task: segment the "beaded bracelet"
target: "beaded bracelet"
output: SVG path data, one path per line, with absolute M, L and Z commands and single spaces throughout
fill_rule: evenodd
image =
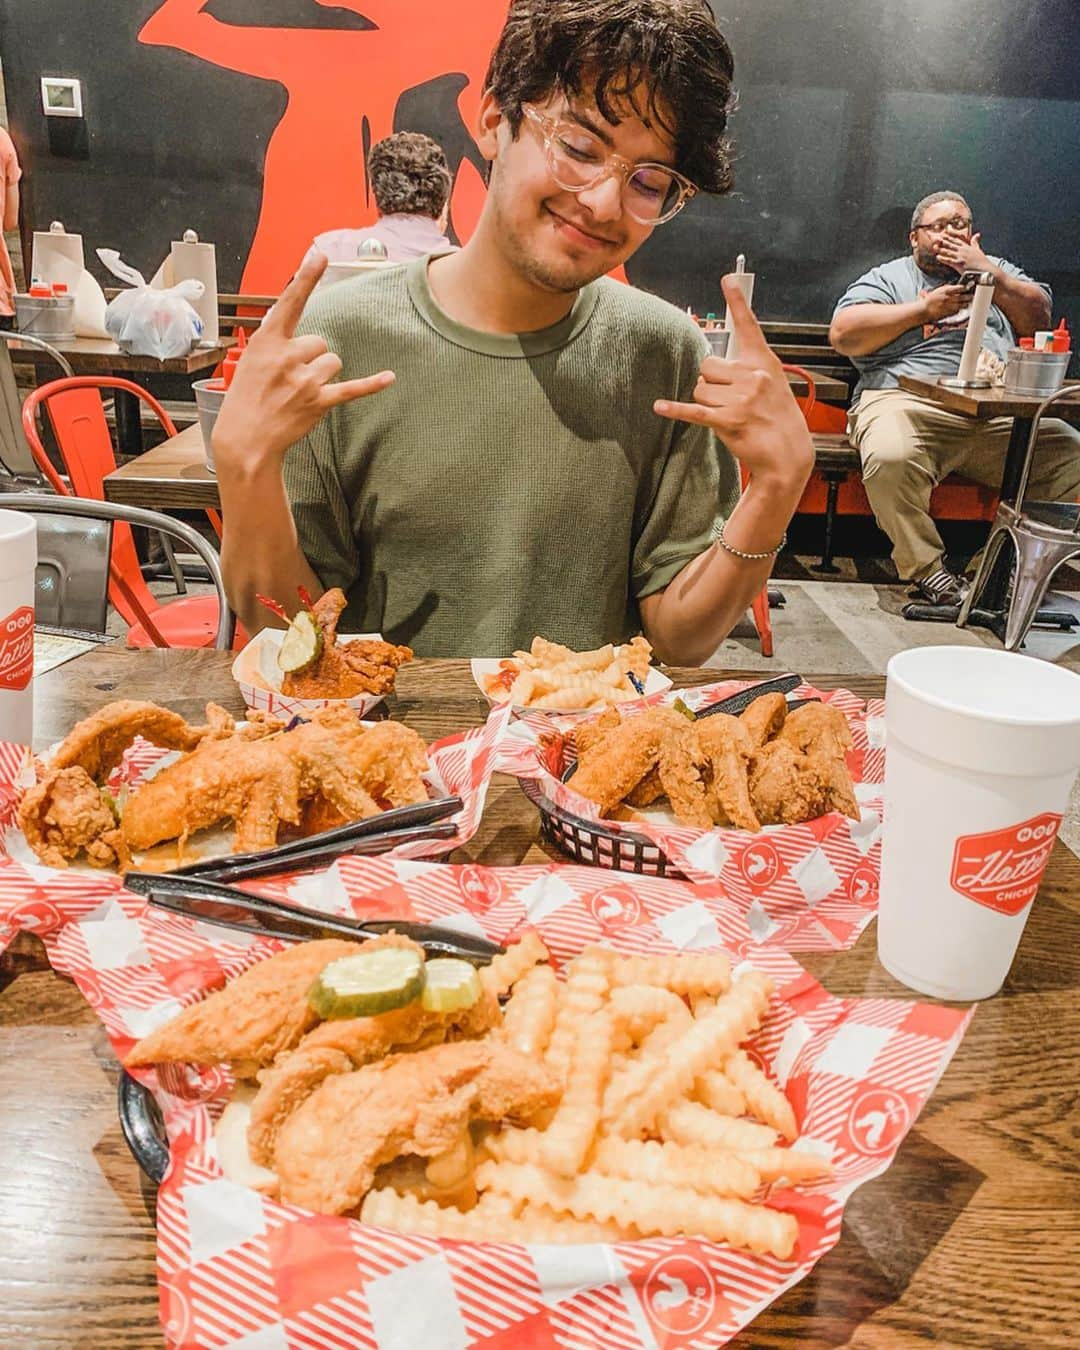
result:
M 778 545 L 773 549 L 762 552 L 747 552 L 734 547 L 727 542 L 724 533 L 724 521 L 720 521 L 716 537 L 721 546 L 730 554 L 742 560 L 749 561 L 761 561 L 777 556 L 785 546 L 787 541 L 787 535 L 785 531 Z

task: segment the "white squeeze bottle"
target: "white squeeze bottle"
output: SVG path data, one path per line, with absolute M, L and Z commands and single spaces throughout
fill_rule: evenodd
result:
M 22 512 L 0 510 L 0 741 L 31 745 L 33 718 L 34 585 L 37 560 L 36 522 L 32 516 Z

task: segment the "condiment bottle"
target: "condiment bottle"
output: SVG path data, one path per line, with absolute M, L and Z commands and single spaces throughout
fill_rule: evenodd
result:
M 1071 350 L 1071 339 L 1066 321 L 1063 317 L 1053 335 L 1051 349 L 1054 352 L 1067 352 Z

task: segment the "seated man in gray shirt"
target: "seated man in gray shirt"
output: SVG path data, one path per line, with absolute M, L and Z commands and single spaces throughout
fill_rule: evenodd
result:
M 977 422 L 898 388 L 900 374 L 932 379 L 957 372 L 968 319 L 970 295 L 957 281 L 965 271 L 992 272 L 996 286 L 982 345 L 1002 360 L 1019 337 L 1050 326 L 1052 292 L 1009 261 L 983 253 L 967 202 L 955 191 L 940 191 L 923 198 L 912 213 L 909 254 L 875 267 L 854 282 L 838 301 L 829 332 L 833 347 L 852 359 L 860 374 L 849 419 L 849 434 L 862 459 L 864 485 L 878 524 L 889 536 L 898 573 L 931 603 L 958 604 L 964 593 L 964 581 L 945 570 L 943 542 L 928 509 L 933 488 L 953 471 L 993 488 L 999 488 L 1011 423 L 1006 417 Z M 1027 492 L 1036 500 L 1074 500 L 1080 493 L 1080 432 L 1059 420 L 1042 421 Z

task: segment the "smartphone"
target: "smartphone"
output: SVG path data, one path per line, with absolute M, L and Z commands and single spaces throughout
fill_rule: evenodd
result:
M 974 292 L 981 273 L 977 270 L 967 270 L 961 274 L 956 283 L 961 286 L 964 290 L 970 293 Z

